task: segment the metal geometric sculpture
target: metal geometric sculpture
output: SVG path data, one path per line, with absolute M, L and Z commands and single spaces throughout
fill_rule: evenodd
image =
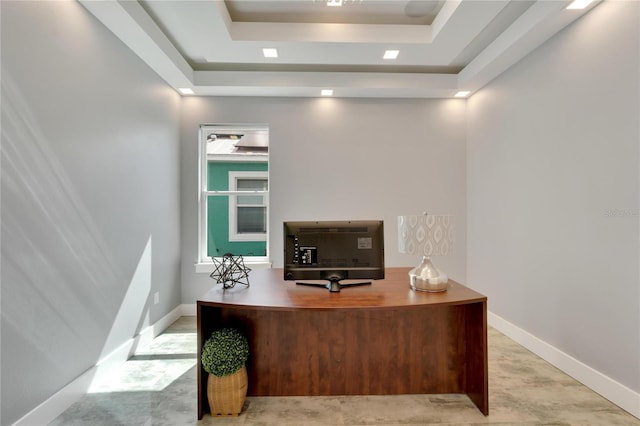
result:
M 238 283 L 243 284 L 249 287 L 249 280 L 248 276 L 251 269 L 244 265 L 243 257 L 241 255 L 235 256 L 230 253 L 225 253 L 222 258 L 216 257 L 211 257 L 215 267 L 215 269 L 209 276 L 218 283 L 223 285 L 223 289 L 233 288 Z

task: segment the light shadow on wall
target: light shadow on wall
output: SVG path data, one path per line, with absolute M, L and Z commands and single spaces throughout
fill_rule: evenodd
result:
M 35 346 L 47 346 L 45 352 L 55 359 L 57 344 L 67 344 L 61 337 L 65 334 L 87 344 L 87 337 L 99 334 L 109 320 L 112 303 L 118 296 L 114 290 L 123 275 L 81 198 L 51 147 L 46 134 L 38 125 L 7 73 L 3 69 L 2 148 L 1 180 L 2 184 L 1 225 L 2 229 L 2 319 L 21 328 Z
M 131 260 L 118 260 L 105 238 L 106 229 L 100 229 L 55 150 L 63 141 L 50 139 L 9 74 L 2 69 L 2 101 L 1 192 L 0 214 L 2 267 L 1 272 L 2 289 L 1 310 L 2 329 L 2 384 L 12 383 L 12 392 L 2 395 L 3 404 L 14 405 L 15 412 L 26 412 L 91 367 L 105 354 L 136 334 L 144 323 L 151 285 L 151 238 L 143 228 L 136 237 L 147 241 L 133 275 L 130 269 Z M 126 219 L 114 218 L 113 230 Z M 41 383 L 34 388 L 34 379 Z

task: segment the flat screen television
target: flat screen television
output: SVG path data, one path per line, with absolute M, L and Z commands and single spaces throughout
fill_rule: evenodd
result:
M 384 278 L 384 239 L 383 220 L 355 220 L 351 221 L 292 221 L 284 222 L 284 280 L 321 280 L 329 283 L 296 282 L 300 285 L 325 287 L 332 292 L 339 292 L 342 288 L 352 286 L 371 285 L 370 281 L 341 283 L 345 280 L 372 280 Z

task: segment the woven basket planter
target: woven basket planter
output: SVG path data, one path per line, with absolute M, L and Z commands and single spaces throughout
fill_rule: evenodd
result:
M 207 393 L 210 410 L 212 416 L 237 416 L 241 413 L 246 397 L 248 385 L 248 380 L 246 367 L 244 365 L 240 370 L 230 375 L 219 377 L 212 374 L 208 374 L 207 389 Z

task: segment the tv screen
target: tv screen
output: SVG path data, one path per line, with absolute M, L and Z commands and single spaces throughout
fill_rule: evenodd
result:
M 373 280 L 384 278 L 384 240 L 383 221 L 377 220 L 370 221 L 357 220 L 353 221 L 296 221 L 284 222 L 284 280 L 326 280 L 328 284 L 308 283 L 301 282 L 297 284 L 306 285 L 323 286 L 332 291 L 339 291 L 343 286 L 366 285 L 371 282 L 343 283 L 339 281 L 357 279 Z

